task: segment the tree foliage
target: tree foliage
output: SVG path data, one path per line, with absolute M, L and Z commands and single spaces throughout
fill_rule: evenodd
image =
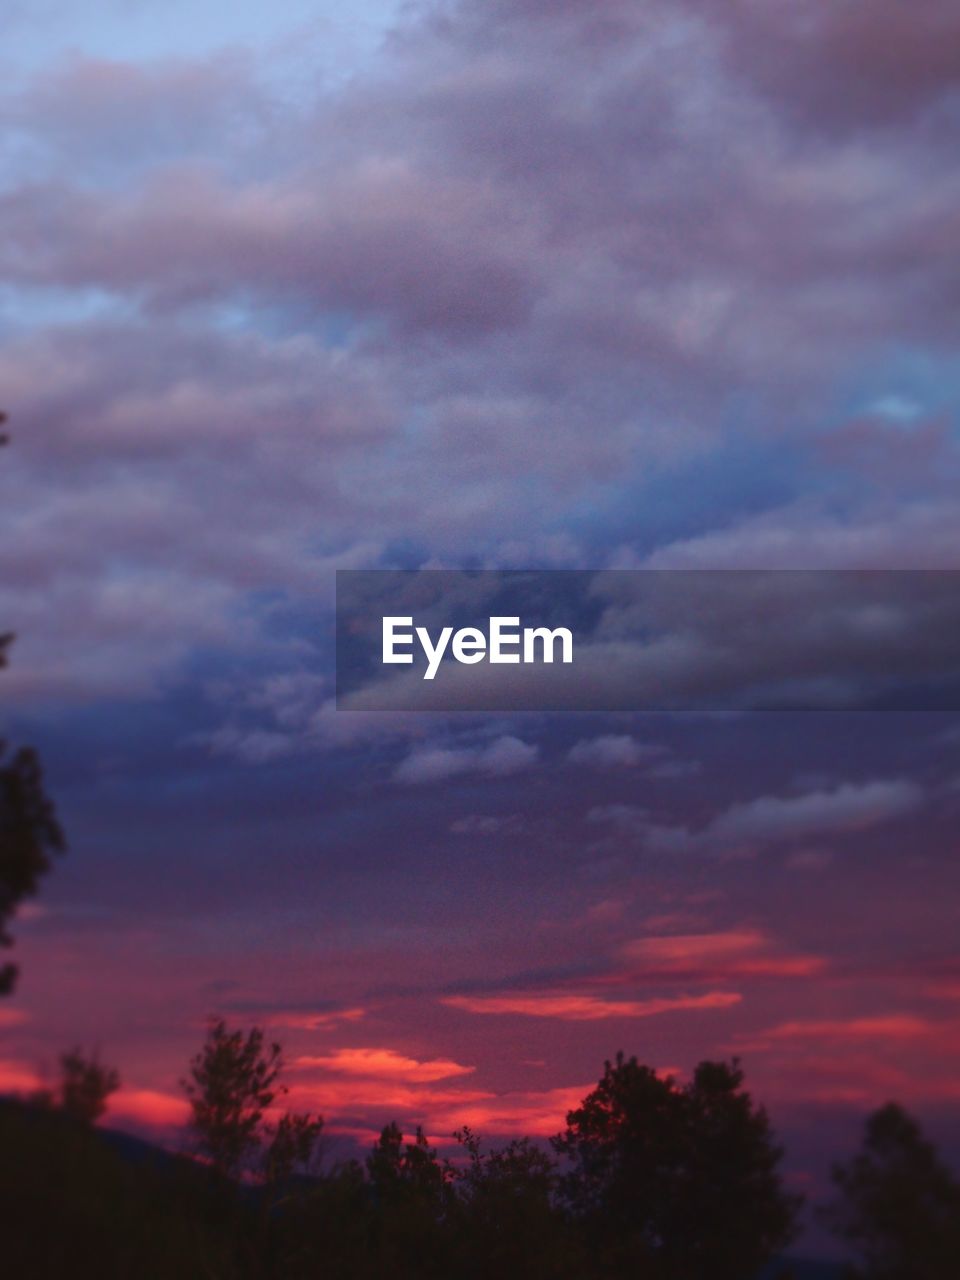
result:
M 466 1154 L 467 1162 L 457 1170 L 458 1232 L 462 1246 L 462 1273 L 479 1279 L 488 1275 L 523 1276 L 527 1280 L 553 1280 L 557 1277 L 581 1277 L 590 1273 L 574 1233 L 557 1209 L 555 1196 L 558 1180 L 557 1163 L 550 1153 L 527 1138 L 515 1139 L 503 1147 L 484 1150 L 479 1136 L 466 1126 L 454 1135 Z
M 210 1018 L 206 1039 L 201 1051 L 192 1059 L 188 1076 L 181 1083 L 191 1105 L 190 1123 L 198 1153 L 208 1158 L 217 1172 L 232 1177 L 257 1168 L 271 1180 L 289 1177 L 294 1171 L 310 1169 L 323 1126 L 320 1116 L 284 1114 L 273 1127 L 265 1117 L 275 1101 L 287 1091 L 278 1081 L 284 1065 L 280 1044 L 266 1042 L 262 1029 L 229 1030 L 222 1018 Z
M 37 892 L 40 879 L 51 869 L 51 854 L 64 850 L 64 840 L 53 806 L 45 792 L 39 759 L 31 748 L 21 748 L 9 755 L 4 743 L 0 741 L 0 947 L 7 948 L 14 944 L 7 926 L 23 901 Z M 18 972 L 17 966 L 9 962 L 0 966 L 0 996 L 12 992 Z
M 263 1174 L 269 1183 L 284 1182 L 296 1174 L 309 1174 L 314 1172 L 319 1153 L 319 1144 L 323 1129 L 323 1121 L 321 1117 L 305 1113 L 284 1113 L 274 1127 L 265 1130 L 266 1146 L 263 1158 Z
M 109 1097 L 120 1088 L 120 1077 L 116 1070 L 101 1063 L 96 1053 L 87 1057 L 79 1047 L 62 1054 L 60 1061 L 61 1073 L 58 1095 L 58 1104 L 65 1113 L 81 1123 L 92 1125 L 104 1114 Z
M 422 1129 L 418 1125 L 413 1141 L 404 1141 L 404 1134 L 394 1122 L 384 1127 L 367 1160 L 367 1169 L 372 1187 L 381 1199 L 388 1200 L 398 1197 L 424 1199 L 441 1205 L 446 1201 L 453 1174 L 449 1164 L 440 1160 L 435 1149 L 431 1147 Z
M 910 1114 L 891 1102 L 867 1118 L 860 1151 L 847 1163 L 836 1164 L 832 1175 L 838 1198 L 822 1214 L 829 1226 L 852 1248 L 860 1260 L 855 1274 L 865 1280 L 951 1280 L 960 1270 L 960 1187 Z
M 0 739 L 0 948 L 10 948 L 14 942 L 7 925 L 23 901 L 37 892 L 40 879 L 50 870 L 52 854 L 64 850 L 65 843 L 53 806 L 44 789 L 41 766 L 36 754 L 31 748 L 20 748 L 12 753 Z M 13 991 L 18 971 L 15 964 L 0 964 L 0 997 Z M 6 655 L 13 638 L 10 633 L 0 634 L 0 667 L 6 666 Z M 6 444 L 6 436 L 0 433 L 0 445 Z M 6 417 L 0 412 L 0 427 Z
M 780 1154 L 765 1114 L 750 1098 L 738 1063 L 704 1062 L 683 1085 L 619 1054 L 549 1148 L 524 1137 L 490 1148 L 468 1127 L 457 1132 L 460 1154 L 445 1159 L 420 1128 L 408 1139 L 397 1124 L 386 1124 L 363 1163 L 355 1158 L 322 1171 L 315 1167 L 320 1118 L 277 1114 L 283 1055 L 259 1030 L 236 1032 L 214 1018 L 186 1083 L 199 1124 L 198 1145 L 226 1176 L 214 1177 L 195 1162 L 136 1142 L 132 1160 L 115 1134 L 69 1120 L 65 1106 L 23 1107 L 0 1099 L 0 1208 L 14 1206 L 19 1233 L 4 1245 L 19 1274 L 61 1276 L 80 1258 L 91 1274 L 169 1277 L 208 1275 L 239 1280 L 384 1280 L 488 1280 L 742 1280 L 794 1274 L 778 1253 L 790 1236 L 798 1204 L 780 1185 Z M 828 1213 L 831 1224 L 859 1254 L 861 1280 L 953 1280 L 959 1255 L 960 1189 L 911 1118 L 892 1105 L 871 1117 L 860 1153 L 836 1171 L 838 1198 Z M 93 1119 L 116 1075 L 76 1049 L 61 1061 L 81 1118 Z
M 709 1274 L 713 1280 L 739 1280 L 752 1274 L 792 1238 L 799 1203 L 782 1188 L 778 1168 L 783 1153 L 775 1143 L 767 1116 L 742 1087 L 744 1077 L 738 1063 L 702 1062 L 686 1086 L 618 1053 L 615 1063 L 608 1062 L 597 1088 L 567 1118 L 567 1129 L 554 1140 L 554 1149 L 570 1161 L 571 1168 L 561 1181 L 561 1194 L 569 1213 L 583 1226 L 608 1274 L 619 1275 L 633 1269 L 658 1280 L 683 1280 L 691 1275 Z

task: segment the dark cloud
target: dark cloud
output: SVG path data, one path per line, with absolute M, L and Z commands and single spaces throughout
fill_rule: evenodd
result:
M 0 384 L 14 439 L 1 460 L 0 623 L 20 633 L 3 689 L 18 709 L 17 736 L 40 744 L 73 847 L 43 898 L 47 915 L 17 922 L 25 1012 L 3 1079 L 32 1088 L 34 1062 L 85 1035 L 120 1063 L 129 1086 L 121 1115 L 166 1124 L 183 1110 L 173 1095 L 211 1004 L 279 1028 L 291 1054 L 318 1063 L 295 1101 L 334 1110 L 363 1132 L 387 1105 L 405 1122 L 553 1133 L 619 1044 L 662 1067 L 751 1046 L 751 1086 L 764 1101 L 957 1097 L 939 1063 L 957 1044 L 921 1006 L 956 999 L 955 745 L 923 717 L 810 717 L 522 719 L 337 712 L 332 700 L 332 579 L 335 566 L 622 567 L 957 567 L 957 279 L 956 6 L 699 0 L 474 0 L 413 10 L 356 74 L 289 76 L 280 45 L 176 59 L 123 58 L 118 48 L 10 69 L 0 92 L 5 125 L 0 210 Z M 717 676 L 716 654 L 665 648 L 639 673 L 617 649 L 630 603 L 608 599 L 596 679 L 674 678 L 697 690 Z M 802 648 L 777 610 L 725 670 L 777 678 Z M 953 613 L 926 619 L 927 654 L 942 656 L 957 630 Z M 715 603 L 720 637 L 743 608 L 736 596 Z M 830 659 L 856 653 L 842 626 L 825 647 Z M 897 1030 L 894 1067 L 878 1061 L 880 1033 Z M 695 855 L 764 850 L 750 861 Z M 468 1080 L 431 1081 L 452 1063 Z

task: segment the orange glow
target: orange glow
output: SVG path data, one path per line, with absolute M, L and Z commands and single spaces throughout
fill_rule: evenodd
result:
M 810 955 L 777 954 L 771 939 L 761 931 L 753 929 L 737 929 L 718 932 L 646 937 L 626 944 L 621 953 L 627 961 L 640 966 L 642 972 L 650 974 L 684 974 L 696 970 L 708 970 L 712 973 L 759 976 L 811 976 L 823 972 L 827 964 L 822 958 Z
M 8 1059 L 0 1061 L 0 1093 L 25 1093 L 41 1088 L 43 1083 L 39 1075 L 33 1068 L 22 1062 Z
M 322 1031 L 331 1030 L 344 1023 L 351 1023 L 363 1019 L 367 1011 L 362 1007 L 352 1007 L 340 1010 L 320 1012 L 284 1011 L 267 1014 L 260 1020 L 264 1026 L 286 1028 L 307 1031 Z
M 806 1038 L 823 1039 L 873 1038 L 890 1039 L 914 1038 L 928 1034 L 937 1027 L 920 1018 L 904 1014 L 893 1014 L 884 1016 L 831 1020 L 793 1021 L 781 1024 L 761 1034 L 761 1038 L 774 1040 Z
M 448 1078 L 472 1073 L 476 1068 L 445 1059 L 419 1061 L 386 1048 L 343 1048 L 322 1056 L 301 1056 L 294 1060 L 293 1067 L 302 1069 L 317 1068 L 337 1073 L 374 1079 L 402 1080 L 408 1083 L 429 1083 Z
M 586 994 L 548 993 L 524 995 L 501 995 L 476 997 L 458 996 L 444 998 L 442 1004 L 477 1014 L 513 1014 L 576 1021 L 590 1021 L 616 1017 L 639 1018 L 677 1011 L 727 1008 L 741 1002 L 742 996 L 735 992 L 714 991 L 701 995 L 657 998 L 641 1001 L 617 1001 Z
M 189 1105 L 184 1099 L 168 1093 L 148 1089 L 122 1088 L 109 1099 L 107 1115 L 109 1120 L 122 1119 L 153 1127 L 161 1127 L 185 1124 L 189 1114 Z
M 327 1116 L 358 1109 L 371 1110 L 379 1113 L 396 1112 L 421 1118 L 438 1107 L 456 1110 L 470 1104 L 495 1097 L 493 1093 L 484 1090 L 436 1089 L 374 1079 L 345 1078 L 290 1085 L 284 1103 L 296 1109 L 319 1111 Z

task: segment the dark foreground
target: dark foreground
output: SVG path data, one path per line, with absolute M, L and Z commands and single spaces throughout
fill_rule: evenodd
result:
M 302 1178 L 268 1194 L 218 1177 L 189 1157 L 173 1154 L 126 1135 L 76 1124 L 61 1113 L 0 1099 L 0 1226 L 5 1274 L 26 1280 L 94 1276 L 107 1280 L 190 1280 L 191 1276 L 223 1280 L 324 1277 L 333 1280 L 492 1276 L 560 1280 L 615 1274 L 595 1261 L 572 1235 L 564 1236 L 553 1218 L 541 1214 L 537 1204 L 510 1197 L 483 1222 L 452 1211 L 443 1231 L 425 1216 L 422 1196 L 410 1194 L 389 1202 L 347 1168 L 325 1178 Z M 791 1259 L 765 1267 L 762 1280 L 837 1280 L 842 1272 L 830 1265 Z

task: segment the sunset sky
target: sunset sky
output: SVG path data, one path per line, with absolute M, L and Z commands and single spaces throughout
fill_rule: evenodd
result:
M 0 395 L 13 440 L 0 459 L 0 629 L 18 633 L 1 685 L 5 737 L 40 749 L 71 848 L 16 924 L 19 991 L 0 1006 L 0 1089 L 28 1089 L 72 1043 L 99 1047 L 124 1078 L 108 1120 L 167 1138 L 186 1112 L 176 1084 L 211 1012 L 276 1033 L 290 1059 L 291 1104 L 321 1110 L 347 1150 L 392 1117 L 442 1140 L 464 1122 L 487 1134 L 552 1134 L 618 1048 L 683 1074 L 701 1057 L 738 1054 L 786 1142 L 795 1186 L 819 1188 L 827 1160 L 849 1149 L 864 1111 L 893 1097 L 916 1109 L 947 1153 L 960 1154 L 960 713 L 458 715 L 337 711 L 332 695 L 335 568 L 959 568 L 960 11 L 952 0 L 649 0 L 471 0 L 448 4 L 138 0 L 7 2 L 0 62 Z

